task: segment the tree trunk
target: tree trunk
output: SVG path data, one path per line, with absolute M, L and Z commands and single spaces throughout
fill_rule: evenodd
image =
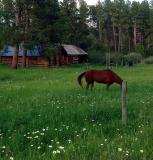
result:
M 99 38 L 100 42 L 102 39 L 102 35 L 101 32 L 102 34 L 101 29 L 101 23 L 99 19 L 98 26 L 99 34 Z
M 130 34 L 128 37 L 128 49 L 130 53 L 131 50 L 131 43 Z
M 115 54 L 117 52 L 116 41 L 115 28 L 114 23 L 113 26 L 113 32 L 114 42 L 115 50 Z
M 12 67 L 13 69 L 17 69 L 18 65 L 18 55 L 19 49 L 19 45 L 16 45 L 14 48 L 14 50 L 12 62 Z
M 25 9 L 25 21 L 24 34 L 24 44 L 25 44 L 27 40 L 27 36 L 29 28 L 29 14 L 27 9 Z M 23 68 L 26 67 L 26 60 L 27 52 L 27 48 L 24 47 L 23 52 L 22 62 L 22 66 Z
M 23 52 L 22 61 L 22 66 L 23 68 L 26 67 L 26 61 L 27 53 L 27 49 L 25 48 L 23 48 Z
M 17 41 L 16 44 L 14 48 L 14 50 L 12 62 L 12 67 L 13 69 L 17 69 L 18 65 L 18 59 L 19 45 Z M 18 9 L 17 8 L 15 16 L 15 20 L 16 30 L 18 30 L 20 18 L 20 14 Z
M 109 53 L 106 53 L 106 58 L 105 56 L 106 60 L 105 59 L 106 62 L 106 68 L 108 68 L 108 55 L 107 54 Z
M 134 27 L 133 25 L 134 29 L 133 27 L 134 31 L 133 29 L 134 36 L 133 34 L 134 38 L 134 47 L 135 47 L 137 42 L 136 41 L 136 22 L 134 22 Z
M 122 52 L 121 51 L 121 28 L 119 24 L 119 28 L 117 29 L 119 29 L 118 40 L 118 53 Z
M 108 64 L 109 68 L 111 68 L 110 59 L 110 47 L 109 47 L 108 60 Z

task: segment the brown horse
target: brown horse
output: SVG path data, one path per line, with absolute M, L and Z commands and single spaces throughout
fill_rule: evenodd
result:
M 107 85 L 106 89 L 108 90 L 110 86 L 114 83 L 116 83 L 120 85 L 121 87 L 122 85 L 123 80 L 115 73 L 111 70 L 109 69 L 105 69 L 107 70 L 91 70 L 84 72 L 78 76 L 78 82 L 81 87 L 82 87 L 82 79 L 84 76 L 87 83 L 87 87 L 85 88 L 89 89 L 89 87 L 92 89 L 94 85 L 94 82 L 102 83 Z

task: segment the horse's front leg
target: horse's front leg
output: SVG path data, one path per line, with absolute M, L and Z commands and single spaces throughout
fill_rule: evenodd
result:
M 93 81 L 90 85 L 91 91 L 93 89 L 94 83 Z
M 113 84 L 111 83 L 106 85 L 106 90 L 109 91 L 109 87 Z

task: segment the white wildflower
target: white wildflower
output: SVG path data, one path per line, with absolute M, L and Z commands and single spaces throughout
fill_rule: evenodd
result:
M 118 148 L 118 151 L 121 152 L 122 150 L 122 148 Z
M 71 143 L 71 140 L 69 138 L 68 143 Z
M 82 130 L 83 132 L 86 131 L 86 128 L 83 128 Z
M 55 151 L 51 152 L 55 155 L 57 152 L 58 151 Z
M 10 157 L 10 160 L 14 160 L 14 157 Z
M 62 150 L 65 148 L 62 146 L 57 147 Z
M 60 154 L 60 150 L 55 151 L 59 154 Z

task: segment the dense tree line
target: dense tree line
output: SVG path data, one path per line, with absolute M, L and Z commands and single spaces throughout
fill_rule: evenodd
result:
M 110 0 L 100 1 L 94 6 L 88 6 L 84 0 L 63 0 L 61 3 L 57 0 L 0 0 L 0 47 L 3 48 L 8 45 L 14 46 L 14 52 L 12 66 L 13 68 L 17 68 L 17 60 L 19 48 L 19 44 L 23 48 L 24 52 L 23 57 L 23 67 L 26 67 L 26 57 L 27 49 L 31 49 L 36 45 L 49 60 L 55 52 L 56 53 L 58 46 L 63 43 L 75 44 L 90 52 L 91 57 L 100 57 L 104 57 L 104 53 L 108 52 L 116 55 L 127 54 L 131 52 L 138 52 L 146 57 L 152 54 L 153 56 L 153 1 L 149 2 L 145 0 L 140 3 L 135 1 L 132 2 L 123 0 L 116 0 L 112 1 Z

